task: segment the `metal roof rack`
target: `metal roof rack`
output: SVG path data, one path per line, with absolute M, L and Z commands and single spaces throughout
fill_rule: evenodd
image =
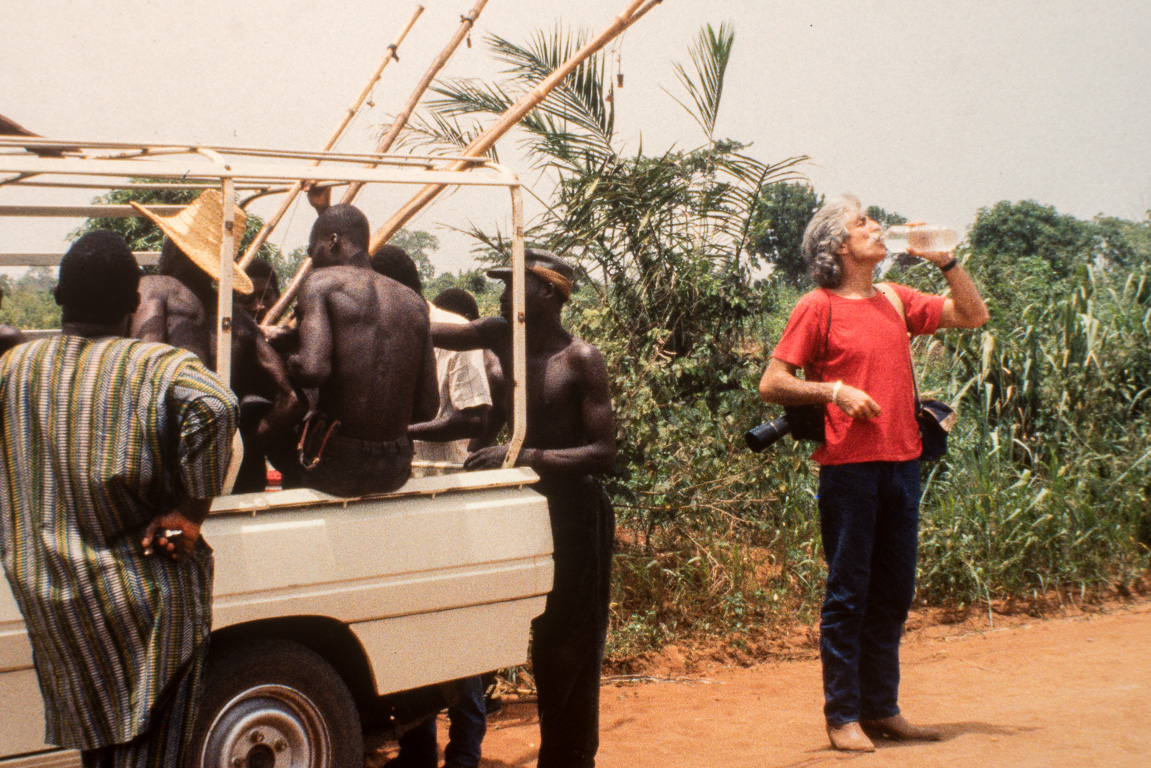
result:
M 526 362 L 524 328 L 524 218 L 521 182 L 515 173 L 487 158 L 302 151 L 189 144 L 145 144 L 60 140 L 23 136 L 0 136 L 0 195 L 12 190 L 39 189 L 38 198 L 68 190 L 163 189 L 221 189 L 225 200 L 235 200 L 238 192 L 248 193 L 238 201 L 242 209 L 260 197 L 286 193 L 295 182 L 316 181 L 338 186 L 352 183 L 502 187 L 510 191 L 512 209 L 513 325 L 514 430 L 505 466 L 513 466 L 526 432 Z M 230 381 L 232 309 L 232 263 L 236 258 L 233 237 L 222 237 L 217 315 L 217 373 L 226 381 Z M 130 206 L 61 204 L 57 202 L 0 204 L 0 217 L 119 217 L 139 215 Z M 0 254 L 0 266 L 53 265 L 60 260 L 52 254 Z M 226 205 L 221 227 L 230 234 L 234 225 L 234 208 Z M 184 206 L 148 206 L 150 210 L 166 214 L 178 211 Z M 465 170 L 445 170 L 445 165 L 463 163 Z M 154 259 L 154 253 L 137 255 L 145 263 Z

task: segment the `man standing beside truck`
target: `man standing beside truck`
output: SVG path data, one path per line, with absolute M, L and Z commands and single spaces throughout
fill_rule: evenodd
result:
M 613 471 L 616 453 L 615 431 L 606 366 L 599 350 L 569 333 L 562 327 L 561 312 L 573 289 L 574 268 L 548 251 L 530 250 L 526 254 L 525 306 L 527 361 L 527 434 L 516 465 L 532 467 L 541 478 L 534 488 L 547 497 L 553 538 L 555 575 L 544 613 L 533 621 L 532 664 L 537 687 L 541 737 L 538 768 L 589 768 L 594 765 L 598 744 L 599 683 L 609 616 L 611 555 L 614 538 L 614 512 L 594 475 Z M 485 318 L 466 325 L 435 325 L 436 345 L 466 348 L 484 345 L 496 352 L 505 371 L 512 371 L 510 269 L 500 268 L 487 273 L 508 282 L 500 301 L 502 318 Z M 480 449 L 466 459 L 466 470 L 501 467 L 509 449 L 507 444 Z
M 138 301 L 139 267 L 123 238 L 106 230 L 82 236 L 63 257 L 55 296 L 63 312 L 62 335 L 23 344 L 0 360 L 0 557 L 26 623 L 45 705 L 46 741 L 80 751 L 84 766 L 182 766 L 199 695 L 211 621 L 212 554 L 198 534 L 214 496 L 222 491 L 238 415 L 234 395 L 194 354 L 167 345 L 124 338 Z

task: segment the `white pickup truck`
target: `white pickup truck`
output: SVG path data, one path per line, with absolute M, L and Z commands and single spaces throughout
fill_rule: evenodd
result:
M 414 478 L 396 492 L 348 500 L 304 489 L 226 496 L 216 499 L 202 532 L 215 551 L 213 623 L 204 696 L 195 737 L 197 765 L 206 768 L 342 768 L 361 764 L 364 729 L 397 729 L 439 707 L 443 700 L 439 684 L 525 662 L 531 620 L 542 612 L 553 577 L 552 545 L 546 500 L 531 489 L 535 474 L 512 465 L 524 435 L 525 387 L 516 387 L 517 426 L 505 469 Z M 510 189 L 515 227 L 513 299 L 516 382 L 523 382 L 522 288 L 523 278 L 522 210 L 518 178 L 492 163 L 476 162 L 476 171 L 452 173 L 381 155 L 258 152 L 213 148 L 59 142 L 67 151 L 60 157 L 39 157 L 25 150 L 24 141 L 0 137 L 0 215 L 132 216 L 125 206 L 25 205 L 48 189 L 92 190 L 139 187 L 222 186 L 227 198 L 250 189 L 249 199 L 282 191 L 294 181 L 483 184 Z M 45 745 L 42 703 L 25 626 L 6 579 L 0 579 L 0 768 L 79 765 L 78 755 Z M 231 269 L 222 269 L 218 360 L 228 361 Z M 48 255 L 0 254 L 0 266 L 52 262 Z M 32 186 L 42 186 L 10 206 L 4 194 Z M 222 263 L 234 258 L 226 237 Z M 98 184 L 67 180 L 101 178 Z

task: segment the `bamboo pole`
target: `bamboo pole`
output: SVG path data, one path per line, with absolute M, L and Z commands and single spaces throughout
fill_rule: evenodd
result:
M 380 79 L 384 70 L 392 60 L 398 60 L 398 49 L 419 17 L 425 9 L 422 5 L 417 5 L 414 13 L 395 39 L 374 71 L 368 82 L 352 106 L 347 109 L 339 125 L 323 147 L 323 151 L 329 151 L 334 147 L 363 104 L 370 95 L 375 85 Z M 267 220 L 239 262 L 241 268 L 245 268 L 252 260 L 274 229 L 284 217 L 303 187 L 303 182 L 296 182 L 285 195 L 280 206 L 273 216 Z M 320 165 L 320 160 L 314 160 L 311 165 L 316 166 Z
M 552 74 L 505 112 L 500 119 L 469 144 L 462 153 L 462 157 L 478 157 L 484 154 L 506 133 L 542 101 L 561 82 L 578 66 L 658 4 L 662 0 L 631 0 L 629 6 L 599 35 L 588 43 L 567 62 L 555 70 Z M 440 193 L 446 186 L 434 184 L 426 186 L 419 192 L 385 224 L 373 234 L 369 249 L 372 254 Z M 466 160 L 457 160 L 449 166 L 448 170 L 460 170 L 468 164 Z
M 408 121 L 437 74 L 445 66 L 473 26 L 489 0 L 479 0 L 468 14 L 461 17 L 460 27 L 444 49 L 432 64 L 416 87 L 402 110 L 378 144 L 376 152 L 382 154 L 389 151 Z M 347 189 L 341 202 L 351 204 L 365 183 L 361 182 L 353 182 Z
M 432 64 L 414 90 L 405 106 L 385 135 L 381 139 L 375 151 L 380 155 L 389 151 L 435 77 L 455 52 L 472 27 L 489 0 L 479 0 L 468 14 L 461 17 L 460 26 L 447 45 Z M 295 297 L 303 280 L 312 269 L 311 259 L 306 258 L 301 264 L 296 274 L 277 302 L 265 315 L 265 324 L 274 324 L 279 320 Z M 352 182 L 340 202 L 351 204 L 365 184 L 361 182 Z

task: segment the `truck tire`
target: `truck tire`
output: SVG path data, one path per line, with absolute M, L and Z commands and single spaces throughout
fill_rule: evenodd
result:
M 356 706 L 346 684 L 324 658 L 298 643 L 279 639 L 258 639 L 223 648 L 219 653 L 209 652 L 203 694 L 192 741 L 191 760 L 192 768 L 344 768 L 363 765 L 363 736 Z

